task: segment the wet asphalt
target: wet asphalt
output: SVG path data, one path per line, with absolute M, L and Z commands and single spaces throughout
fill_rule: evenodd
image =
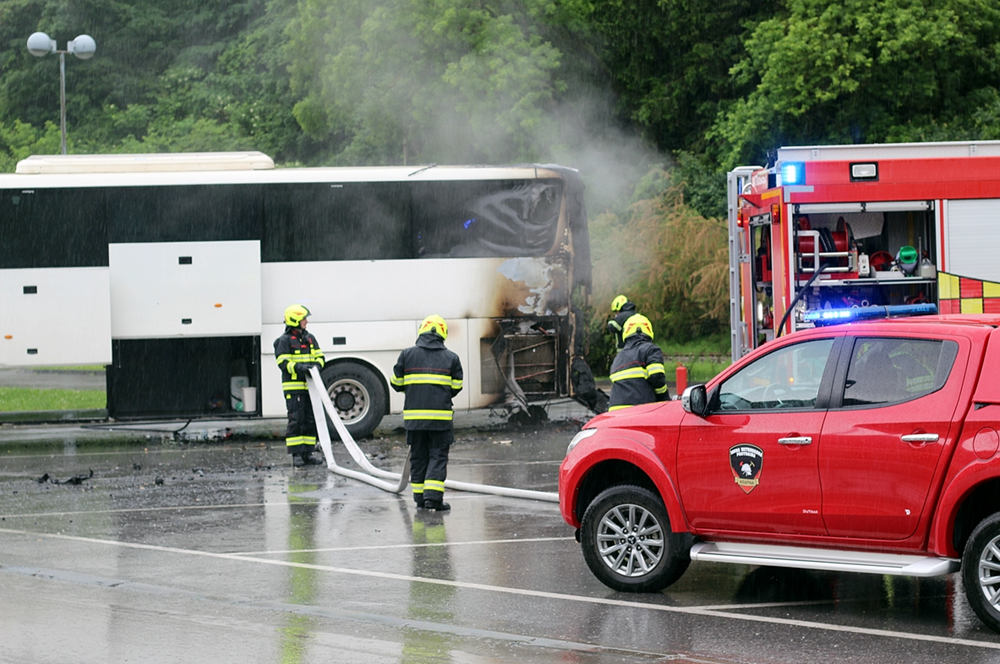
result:
M 999 662 L 1000 636 L 984 629 L 967 605 L 958 576 L 918 579 L 694 563 L 677 584 L 658 594 L 633 595 L 611 591 L 590 575 L 574 537 L 553 503 L 449 490 L 450 513 L 417 511 L 411 500 L 329 472 L 323 467 L 293 469 L 280 441 L 263 422 L 243 428 L 228 422 L 229 437 L 218 437 L 218 422 L 181 436 L 137 432 L 94 435 L 79 425 L 4 427 L 0 441 L 0 662 L 335 662 L 370 663 L 839 662 Z M 448 479 L 553 492 L 566 444 L 588 416 L 582 409 L 562 404 L 551 422 L 528 426 L 508 425 L 495 413 L 464 414 L 459 420 Z M 390 422 L 360 446 L 376 466 L 398 472 L 404 462 L 405 440 Z M 339 445 L 334 451 L 339 465 L 354 466 Z

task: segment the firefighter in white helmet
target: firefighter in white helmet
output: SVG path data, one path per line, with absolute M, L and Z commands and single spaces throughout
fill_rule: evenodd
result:
M 321 460 L 312 456 L 316 444 L 317 430 L 306 379 L 309 369 L 315 366 L 322 368 L 326 360 L 314 336 L 306 331 L 310 311 L 302 304 L 292 304 L 284 312 L 285 331 L 274 343 L 275 357 L 282 374 L 282 384 L 288 418 L 286 433 L 286 447 L 296 467 L 322 464 Z

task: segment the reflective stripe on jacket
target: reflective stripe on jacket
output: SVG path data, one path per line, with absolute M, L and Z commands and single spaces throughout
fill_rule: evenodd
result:
M 304 362 L 312 362 L 322 367 L 325 362 L 325 358 L 314 336 L 301 328 L 286 327 L 285 333 L 274 341 L 275 359 L 282 373 L 282 387 L 285 392 L 297 390 L 307 390 L 306 379 L 306 371 L 301 370 L 298 365 Z
M 622 338 L 624 323 L 632 316 L 636 314 L 636 305 L 631 302 L 627 302 L 617 314 L 612 319 L 608 321 L 607 325 L 614 335 L 616 343 L 616 349 L 620 351 L 625 346 Z
M 419 336 L 415 345 L 402 351 L 394 368 L 391 383 L 392 389 L 405 393 L 404 414 L 404 427 L 409 430 L 442 430 L 451 428 L 453 419 L 452 398 L 459 393 L 463 386 L 463 371 L 458 356 L 446 348 L 442 339 L 436 332 L 428 332 Z
M 662 352 L 647 335 L 637 331 L 625 341 L 624 347 L 616 356 L 611 367 L 612 388 L 609 400 L 609 411 L 669 399 Z

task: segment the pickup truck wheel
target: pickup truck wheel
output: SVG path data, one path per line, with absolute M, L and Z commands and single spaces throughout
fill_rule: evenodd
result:
M 962 578 L 967 598 L 972 607 L 981 620 L 991 629 L 1000 632 L 1000 514 L 993 514 L 978 525 L 967 542 L 962 559 Z
M 680 539 L 672 533 L 667 513 L 662 501 L 649 490 L 635 486 L 617 486 L 605 490 L 589 505 L 582 520 L 581 541 L 585 560 L 595 576 L 607 586 L 616 590 L 631 592 L 657 592 L 669 586 L 679 579 L 690 563 L 688 552 L 679 546 Z

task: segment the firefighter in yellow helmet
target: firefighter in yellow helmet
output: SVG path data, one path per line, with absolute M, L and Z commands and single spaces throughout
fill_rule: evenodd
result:
M 624 341 L 622 335 L 625 323 L 629 318 L 637 313 L 635 304 L 629 301 L 626 295 L 619 295 L 612 300 L 611 311 L 612 316 L 607 325 L 609 329 L 613 334 L 615 338 L 617 350 L 622 350 Z
M 644 316 L 636 314 L 628 318 L 623 327 L 624 346 L 615 357 L 611 367 L 612 388 L 609 400 L 609 410 L 615 410 L 637 405 L 670 399 L 669 395 L 662 352 L 653 342 L 653 331 L 650 321 Z
M 323 462 L 312 455 L 316 445 L 317 429 L 305 376 L 312 366 L 323 367 L 325 359 L 314 336 L 306 331 L 310 311 L 302 304 L 293 304 L 286 308 L 284 313 L 285 331 L 274 343 L 275 357 L 282 374 L 282 384 L 288 418 L 286 433 L 286 446 L 288 453 L 292 455 L 294 466 L 319 465 Z
M 417 508 L 446 512 L 451 506 L 443 501 L 449 449 L 453 439 L 453 420 L 452 399 L 463 388 L 463 371 L 459 357 L 443 345 L 449 332 L 446 321 L 438 315 L 432 315 L 422 320 L 415 345 L 402 351 L 393 369 L 392 388 L 405 394 L 403 415 L 410 455 L 410 480 Z

